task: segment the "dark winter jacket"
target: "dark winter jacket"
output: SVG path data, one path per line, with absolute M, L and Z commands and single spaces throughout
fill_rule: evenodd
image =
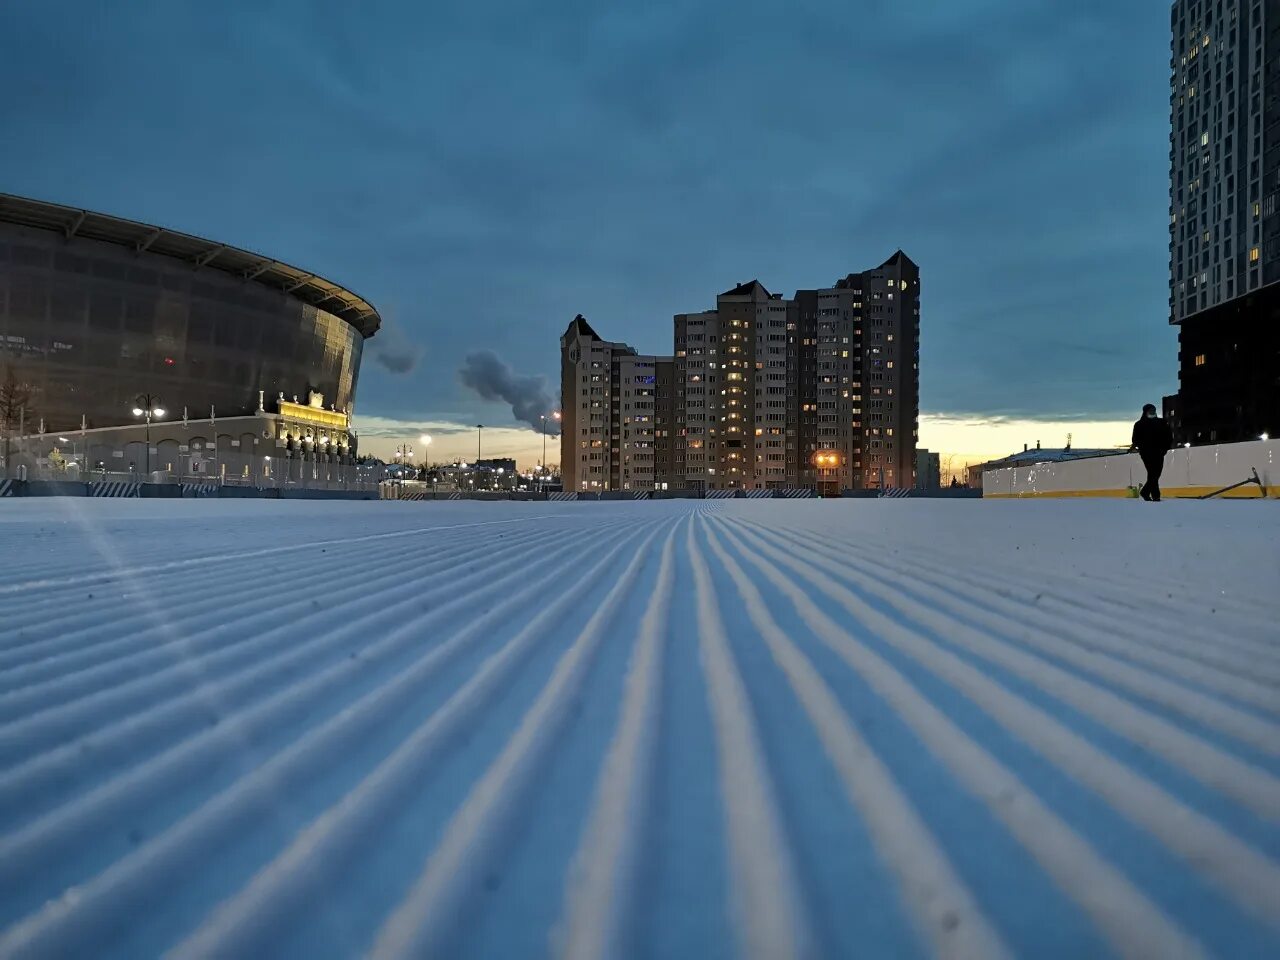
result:
M 1172 441 L 1170 430 L 1165 420 L 1158 417 L 1151 418 L 1143 417 L 1134 424 L 1132 436 L 1132 444 L 1141 454 L 1163 455 L 1171 449 Z

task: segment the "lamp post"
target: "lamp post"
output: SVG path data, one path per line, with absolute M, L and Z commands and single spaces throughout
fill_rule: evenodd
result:
M 481 457 L 481 442 L 483 426 L 482 424 L 476 424 L 477 432 L 477 470 Z
M 135 417 L 144 417 L 146 426 L 145 431 L 145 461 L 146 475 L 150 477 L 150 426 L 153 418 L 158 419 L 164 417 L 165 411 L 160 405 L 159 397 L 149 393 L 145 393 L 135 397 L 135 405 L 132 412 Z
M 407 444 L 403 444 L 397 448 L 396 457 L 400 462 L 399 480 L 401 488 L 403 489 L 406 469 L 413 455 L 413 449 Z
M 547 475 L 546 448 L 546 443 L 547 431 L 546 427 L 547 415 L 541 415 L 542 449 L 541 475 L 539 483 L 540 489 L 545 483 L 545 479 Z M 559 421 L 562 415 L 560 411 L 555 411 L 551 414 L 554 420 Z
M 814 454 L 813 462 L 818 471 L 818 491 L 821 496 L 825 488 L 824 484 L 829 481 L 828 472 L 840 466 L 840 457 L 838 453 L 828 450 L 820 450 Z

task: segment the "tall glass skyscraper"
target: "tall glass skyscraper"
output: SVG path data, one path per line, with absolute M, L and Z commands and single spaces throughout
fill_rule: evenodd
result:
M 1197 443 L 1245 440 L 1280 427 L 1280 229 L 1280 0 L 1174 0 L 1171 13 L 1170 258 L 1170 322 L 1179 326 L 1180 390 L 1165 406 L 1180 440 Z

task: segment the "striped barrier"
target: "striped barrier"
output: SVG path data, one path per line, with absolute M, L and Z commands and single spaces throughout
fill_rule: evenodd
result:
M 723 490 L 719 489 L 713 489 L 704 491 L 704 499 L 727 499 L 734 498 L 739 491 L 732 489 Z
M 94 497 L 135 498 L 140 497 L 142 484 L 140 481 L 96 481 L 88 484 L 89 496 Z
M 809 498 L 816 498 L 817 495 L 815 490 L 807 488 L 797 488 L 795 489 L 784 489 L 773 491 L 773 495 L 778 498 L 804 499 Z
M 752 499 L 773 498 L 775 491 L 771 489 L 747 489 L 738 491 L 738 497 L 745 499 Z
M 9 479 L 0 480 L 0 497 L 9 497 L 17 495 L 16 486 L 16 481 Z
M 911 488 L 885 488 L 879 491 L 878 498 L 909 498 L 912 494 Z
M 447 495 L 446 499 L 451 500 L 459 500 L 463 499 L 463 494 L 459 491 L 454 491 Z
M 181 483 L 181 496 L 184 498 L 205 498 L 218 496 L 219 490 L 219 485 L 212 483 Z
M 547 495 L 548 501 L 575 501 L 579 498 L 577 492 L 573 491 L 565 492 L 552 492 Z

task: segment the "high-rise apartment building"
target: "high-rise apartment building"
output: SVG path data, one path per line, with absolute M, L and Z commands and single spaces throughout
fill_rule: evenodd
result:
M 1175 0 L 1171 9 L 1170 178 L 1170 322 L 1179 326 L 1180 392 L 1165 404 L 1181 441 L 1207 442 L 1251 439 L 1280 417 L 1280 96 L 1280 0 Z
M 658 404 L 659 376 L 668 384 L 674 379 L 673 358 L 641 355 L 628 345 L 602 340 L 580 314 L 572 321 L 562 338 L 562 411 L 561 470 L 565 490 L 651 490 L 658 486 L 658 442 L 661 435 L 669 461 L 673 429 L 665 425 L 675 419 L 671 403 Z
M 830 288 L 798 291 L 793 302 L 794 339 L 790 346 L 790 364 L 796 372 L 795 450 L 792 458 L 793 482 L 797 486 L 843 489 L 913 486 L 918 423 L 919 303 L 919 269 L 900 250 L 878 268 L 846 276 Z
M 714 310 L 691 314 L 679 314 L 674 317 L 676 377 L 682 397 L 676 408 L 677 446 L 684 450 L 680 487 L 701 489 L 785 487 L 785 434 L 787 402 L 787 375 L 788 303 L 753 279 L 719 295 Z
M 616 356 L 635 356 L 635 351 L 626 345 L 602 340 L 582 316 L 577 315 L 561 338 L 562 366 L 561 386 L 562 404 L 561 463 L 562 481 L 566 490 L 590 490 L 609 489 L 613 471 L 612 447 L 614 435 L 613 420 L 614 362 Z
M 625 344 L 603 341 L 579 315 L 562 338 L 562 468 L 566 490 L 737 489 L 908 487 L 914 483 L 919 379 L 919 269 L 900 251 L 879 267 L 839 279 L 831 288 L 800 291 L 789 301 L 754 279 L 717 295 L 715 309 L 674 316 L 674 357 L 643 356 Z

